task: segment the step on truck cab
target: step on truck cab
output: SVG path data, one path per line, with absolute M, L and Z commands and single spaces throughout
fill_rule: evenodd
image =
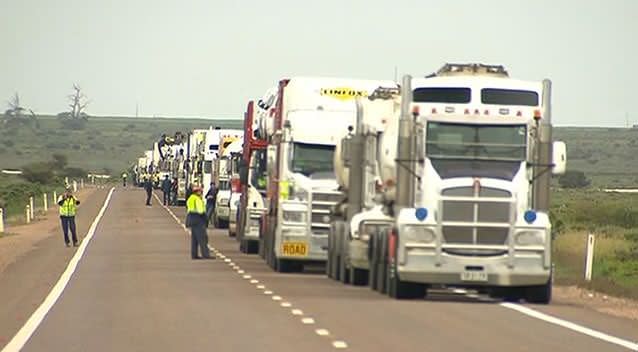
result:
M 315 262 L 326 263 L 330 225 L 328 219 L 331 210 L 343 197 L 336 181 L 333 166 L 333 157 L 335 146 L 355 120 L 355 109 L 354 98 L 367 95 L 380 86 L 387 85 L 388 81 L 363 80 L 339 78 L 298 77 L 280 81 L 272 96 L 264 105 L 269 112 L 260 122 L 260 130 L 264 131 L 268 141 L 267 152 L 267 212 L 261 221 L 259 253 L 274 270 L 281 272 L 302 270 L 305 264 Z
M 435 74 L 425 78 L 404 77 L 401 88 L 398 124 L 389 125 L 385 134 L 396 138 L 383 138 L 379 155 L 383 212 L 393 219 L 391 228 L 370 234 L 370 280 L 374 288 L 396 298 L 423 297 L 429 287 L 438 285 L 470 287 L 488 291 L 495 296 L 517 299 L 522 298 L 535 303 L 548 303 L 551 299 L 552 271 L 549 207 L 550 176 L 565 172 L 565 143 L 552 141 L 551 106 L 551 81 L 531 82 L 511 79 L 503 67 L 474 64 L 447 64 Z M 367 228 L 365 220 L 359 224 L 359 235 L 364 235 Z

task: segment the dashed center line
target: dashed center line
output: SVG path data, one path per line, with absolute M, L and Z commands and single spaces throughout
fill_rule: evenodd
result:
M 209 245 L 209 249 L 218 257 L 224 260 L 237 274 L 242 276 L 243 279 L 250 280 L 250 284 L 260 284 L 256 286 L 256 288 L 263 291 L 263 295 L 270 296 L 272 300 L 278 302 L 283 300 L 282 296 L 276 295 L 275 296 L 273 291 L 267 290 L 265 285 L 259 283 L 259 280 L 254 279 L 237 265 L 231 258 L 226 256 L 220 251 Z M 299 309 L 291 309 L 292 315 L 301 317 L 301 323 L 305 325 L 315 325 L 315 320 L 311 317 L 304 317 L 304 312 Z M 167 211 L 176 221 L 176 222 L 182 226 L 187 234 L 188 235 L 190 231 L 181 222 L 168 207 L 162 205 Z M 349 346 L 343 341 L 337 340 L 332 342 L 332 346 L 336 349 L 344 349 Z M 330 334 L 327 329 L 316 329 L 315 333 L 320 336 L 329 336 Z M 281 302 L 280 306 L 284 308 L 288 308 L 292 307 L 292 303 L 288 302 Z M 154 194 L 155 197 L 159 202 L 159 198 Z

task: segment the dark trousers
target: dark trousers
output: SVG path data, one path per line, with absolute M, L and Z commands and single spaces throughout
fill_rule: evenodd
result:
M 191 227 L 191 258 L 198 258 L 198 246 L 202 257 L 206 258 L 210 257 L 208 246 L 208 237 L 206 231 L 205 224 L 201 223 Z
M 147 194 L 146 205 L 151 205 L 151 198 L 152 192 L 151 190 L 147 190 L 146 192 Z
M 163 204 L 167 206 L 170 201 L 170 192 L 168 192 L 164 191 L 163 194 Z
M 70 216 L 60 216 L 65 243 L 69 243 L 68 233 L 70 228 L 70 230 L 72 235 L 73 244 L 78 242 L 76 231 L 76 227 L 75 218 L 74 216 L 68 217 Z
M 123 182 L 123 186 L 126 187 L 126 179 L 123 179 L 122 182 Z
M 212 202 L 208 202 L 206 205 L 206 213 L 207 227 L 209 223 L 210 223 L 212 215 L 214 214 L 215 206 L 216 205 Z

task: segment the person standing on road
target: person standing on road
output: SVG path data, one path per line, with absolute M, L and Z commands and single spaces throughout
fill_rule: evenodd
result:
M 208 228 L 208 226 L 210 222 L 212 214 L 214 213 L 215 207 L 215 202 L 217 191 L 217 190 L 213 182 L 210 182 L 210 187 L 205 197 L 206 199 L 206 224 Z
M 177 205 L 178 187 L 178 180 L 175 176 L 175 178 L 173 178 L 171 185 L 171 205 L 175 206 Z
M 169 204 L 171 197 L 170 198 L 172 185 L 170 178 L 169 180 L 169 175 L 165 175 L 165 179 L 162 181 L 161 188 L 163 192 L 163 203 L 165 206 Z
M 215 259 L 209 254 L 208 243 L 208 238 L 206 230 L 206 211 L 204 201 L 202 197 L 203 189 L 199 186 L 193 186 L 192 190 L 193 192 L 187 200 L 187 218 L 186 220 L 187 226 L 191 228 L 191 259 Z M 198 254 L 198 246 L 201 253 L 201 258 Z
M 146 178 L 144 182 L 144 188 L 146 192 L 147 197 L 146 200 L 146 204 L 147 206 L 151 206 L 151 198 L 153 187 L 153 183 L 151 178 L 150 176 Z
M 127 183 L 127 178 L 128 176 L 126 172 L 125 171 L 122 175 L 122 179 L 123 187 L 126 187 Z
M 66 246 L 69 247 L 70 243 L 68 235 L 69 230 L 71 231 L 73 243 L 73 246 L 78 246 L 78 240 L 76 231 L 75 214 L 76 216 L 77 206 L 81 203 L 72 193 L 70 187 L 67 187 L 62 195 L 58 198 L 57 203 L 59 206 L 59 211 L 64 238 Z

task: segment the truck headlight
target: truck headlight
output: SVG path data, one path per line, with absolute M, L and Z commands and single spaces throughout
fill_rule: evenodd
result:
M 436 238 L 433 231 L 425 226 L 413 225 L 406 225 L 401 228 L 400 236 L 407 242 L 432 243 Z
M 520 246 L 526 246 L 543 245 L 545 241 L 545 234 L 541 231 L 525 231 L 517 234 L 515 238 L 515 243 Z
M 297 188 L 291 185 L 289 191 L 289 199 L 294 200 L 296 200 L 302 202 L 307 202 L 309 199 L 309 195 L 308 191 L 302 188 Z
M 305 223 L 307 222 L 307 212 L 303 211 L 290 211 L 284 210 L 282 213 L 283 220 L 284 222 Z

